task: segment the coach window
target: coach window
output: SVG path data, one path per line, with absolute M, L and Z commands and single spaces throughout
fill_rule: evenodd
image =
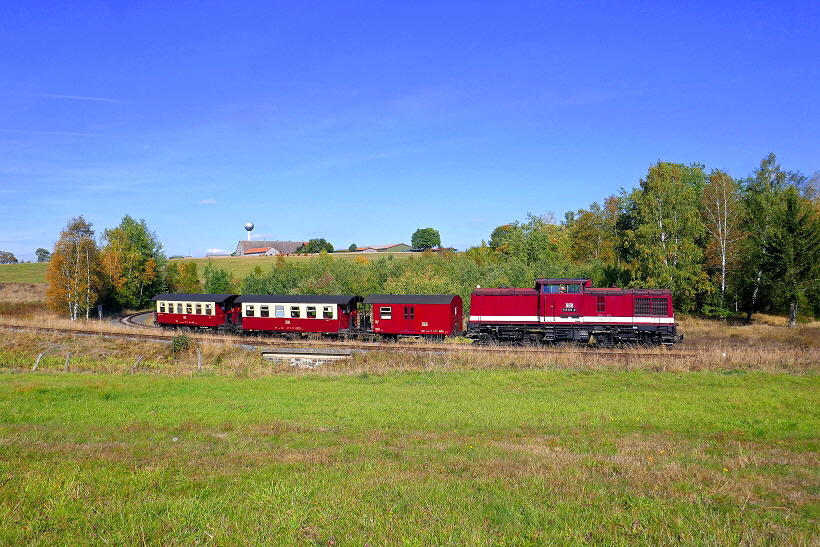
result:
M 165 313 L 165 304 L 162 302 L 158 302 L 158 312 L 163 313 Z
M 211 304 L 206 304 L 205 307 L 205 315 L 212 315 L 212 309 Z
M 201 315 L 202 313 L 202 304 L 198 303 L 195 306 L 195 312 L 197 315 Z
M 380 307 L 380 318 L 383 319 L 391 319 L 392 317 L 392 308 L 389 306 L 382 306 L 384 307 Z
M 300 310 L 299 306 L 291 306 L 290 311 L 290 317 L 293 318 L 300 318 L 301 316 Z
M 176 307 L 178 315 L 183 313 L 183 304 L 181 303 L 177 303 Z
M 269 306 L 267 305 L 261 305 L 259 309 L 260 313 L 259 314 L 260 317 L 269 317 Z
M 333 307 L 331 306 L 324 306 L 323 309 L 323 318 L 328 319 L 333 319 Z
M 186 311 L 185 313 L 188 314 L 192 314 L 193 312 L 193 307 L 191 303 L 186 303 L 185 307 Z
M 245 317 L 253 317 L 254 315 L 254 306 L 252 305 L 246 305 L 245 310 Z
M 306 309 L 306 317 L 309 318 L 315 318 L 317 317 L 316 306 L 307 306 Z
M 278 318 L 284 318 L 285 316 L 285 309 L 284 305 L 276 305 L 275 308 L 275 317 Z

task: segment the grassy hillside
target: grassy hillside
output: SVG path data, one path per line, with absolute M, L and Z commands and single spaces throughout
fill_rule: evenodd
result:
M 19 283 L 46 283 L 45 275 L 48 267 L 48 263 L 20 263 L 18 264 L 0 264 L 0 282 Z
M 258 265 L 265 272 L 276 265 L 277 257 L 224 257 L 209 259 L 216 268 L 223 269 L 233 274 L 235 279 L 240 280 L 247 275 Z M 340 252 L 331 255 L 334 260 L 353 260 L 358 259 L 374 260 L 391 255 L 395 258 L 407 258 L 418 253 L 356 253 Z M 178 264 L 193 262 L 197 265 L 199 276 L 204 281 L 202 274 L 209 260 L 205 258 L 186 258 L 184 259 L 175 259 L 170 261 Z M 312 256 L 286 256 L 285 260 L 289 262 L 302 262 L 312 259 Z
M 0 282 L 17 283 L 46 283 L 45 275 L 48 267 L 48 263 L 22 263 L 18 264 L 0 264 Z M 211 259 L 217 268 L 224 269 L 232 273 L 236 279 L 240 279 L 248 274 L 259 264 L 265 272 L 276 264 L 276 257 L 227 257 Z M 332 254 L 334 259 L 354 259 L 358 257 L 364 257 L 370 260 L 385 256 L 392 255 L 397 258 L 405 258 L 413 255 L 413 253 L 345 253 Z M 209 260 L 204 258 L 196 258 L 194 259 L 175 259 L 169 262 L 183 263 L 193 262 L 198 265 L 200 276 Z M 285 261 L 304 261 L 310 258 L 305 256 L 287 256 Z

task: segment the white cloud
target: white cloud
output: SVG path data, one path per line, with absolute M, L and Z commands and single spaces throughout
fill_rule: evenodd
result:
M 470 222 L 476 223 L 480 223 L 484 221 L 481 219 L 474 219 Z
M 126 101 L 115 99 L 96 97 L 77 96 L 67 95 L 45 94 L 40 94 L 35 96 L 51 98 L 70 99 L 82 100 L 97 101 L 120 103 L 129 103 Z
M 202 204 L 211 205 L 218 205 L 219 203 L 218 201 L 213 198 L 207 198 L 209 199 L 204 199 L 199 201 L 198 203 Z
M 226 250 L 218 248 L 209 248 L 205 251 L 209 254 L 228 254 L 231 252 Z

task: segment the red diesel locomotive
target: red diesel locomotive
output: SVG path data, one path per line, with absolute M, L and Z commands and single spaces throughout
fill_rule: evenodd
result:
M 466 332 L 463 327 L 462 300 L 458 295 L 404 295 L 374 294 L 364 298 L 353 295 L 236 295 L 164 294 L 156 296 L 155 324 L 159 326 L 193 328 L 206 330 L 296 334 L 313 333 L 340 336 L 372 335 L 394 339 L 400 336 L 420 336 L 430 338 L 465 335 L 477 342 L 522 343 L 547 343 L 570 341 L 608 346 L 620 343 L 672 344 L 683 339 L 677 333 L 670 291 L 665 289 L 592 288 L 590 279 L 539 279 L 533 288 L 478 288 L 472 292 L 470 312 Z M 372 305 L 372 314 L 358 311 L 359 302 Z
M 599 345 L 608 346 L 618 343 L 671 344 L 681 340 L 677 334 L 673 311 L 671 291 L 664 289 L 640 289 L 592 288 L 590 279 L 537 279 L 535 288 L 509 288 L 475 289 L 472 294 L 467 336 L 479 342 L 540 342 L 573 341 L 588 343 L 592 339 Z

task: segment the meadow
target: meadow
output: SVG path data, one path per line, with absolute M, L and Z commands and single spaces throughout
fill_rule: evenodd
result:
M 34 263 L 0 264 L 0 283 L 46 283 L 46 272 L 48 268 L 48 263 L 44 262 L 40 263 L 32 262 Z
M 704 359 L 596 357 L 502 353 L 404 354 L 372 352 L 310 371 L 263 360 L 255 349 L 225 340 L 199 341 L 202 365 L 192 347 L 180 350 L 170 343 L 3 330 L 0 353 L 0 545 L 120 544 L 166 545 L 819 545 L 820 537 L 820 383 L 816 351 L 810 349 L 760 362 L 741 349 L 768 332 L 764 327 L 744 332 L 730 359 L 703 347 Z M 63 371 L 66 351 L 73 352 L 69 372 Z M 38 352 L 47 354 L 32 372 Z

